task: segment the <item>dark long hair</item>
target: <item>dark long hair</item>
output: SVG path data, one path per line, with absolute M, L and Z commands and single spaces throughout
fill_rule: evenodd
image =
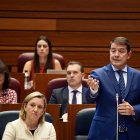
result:
M 37 53 L 37 45 L 38 41 L 43 40 L 48 43 L 49 49 L 49 51 L 47 61 L 45 65 L 45 71 L 48 69 L 53 69 L 53 65 L 52 54 L 52 48 L 50 40 L 46 37 L 46 36 L 43 35 L 39 36 L 40 37 L 36 40 L 36 44 L 34 58 L 34 71 L 37 73 L 39 73 L 40 69 L 39 57 Z
M 2 86 L 2 90 L 4 90 L 8 88 L 9 88 L 10 80 L 10 76 L 8 68 L 5 63 L 1 60 L 0 61 L 0 73 L 3 74 L 4 74 L 4 80 L 5 78 L 3 85 Z

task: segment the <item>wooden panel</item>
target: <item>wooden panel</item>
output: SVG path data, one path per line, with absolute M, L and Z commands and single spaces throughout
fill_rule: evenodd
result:
M 63 52 L 56 52 L 59 53 L 64 56 L 66 64 L 70 61 L 79 61 L 86 67 L 100 67 L 105 65 L 109 63 L 109 52 L 107 51 L 90 51 L 90 49 L 84 52 L 85 51 L 78 51 L 75 53 L 74 49 L 73 51 Z M 16 66 L 17 64 L 17 58 L 20 53 L 16 52 L 18 51 L 14 52 L 13 50 L 12 54 L 10 50 L 9 52 L 7 51 L 2 51 L 0 55 L 1 55 L 1 59 L 4 60 L 7 65 L 12 66 Z M 140 59 L 140 52 L 136 52 L 138 51 L 134 52 L 133 53 L 132 57 L 129 61 L 130 66 L 137 68 L 140 68 L 140 64 L 138 60 Z
M 132 12 L 140 12 L 140 1 L 136 0 L 130 1 L 132 0 L 116 0 L 118 1 L 110 0 L 103 0 L 105 1 L 99 0 L 70 0 L 72 1 L 60 0 L 24 0 L 20 1 L 16 0 L 9 1 L 11 0 L 6 0 L 8 1 L 3 1 L 0 5 L 0 9 L 3 10 L 7 9 L 8 10 L 19 10 L 26 11 L 24 10 L 31 11 L 83 11 L 90 12 L 88 11 L 96 12 L 94 11 L 107 12 L 127 12 L 125 11 Z
M 38 91 L 42 93 L 46 96 L 47 96 L 47 85 L 49 81 L 55 78 L 62 78 L 66 77 L 66 74 L 53 74 L 39 73 L 35 73 L 34 76 L 34 84 L 33 88 L 28 90 L 24 90 L 24 74 L 22 73 L 12 73 L 14 72 L 10 73 L 10 75 L 18 80 L 19 80 L 19 81 L 21 84 L 21 91 L 22 89 L 21 93 L 22 93 L 20 98 L 20 102 L 22 102 L 26 96 L 30 93 L 34 91 Z
M 40 91 L 42 93 L 46 95 L 47 100 L 48 101 L 49 101 L 49 97 L 47 97 L 48 94 L 46 93 L 47 91 L 47 85 L 49 81 L 55 78 L 62 78 L 66 77 L 66 74 L 45 74 L 38 73 L 34 74 L 34 82 L 35 80 L 34 85 L 34 90 Z
M 1 17 L 8 18 L 33 18 L 42 19 L 46 18 L 53 19 L 53 18 L 58 19 L 69 19 L 67 18 L 74 19 L 90 19 L 94 20 L 93 19 L 97 20 L 98 19 L 102 20 L 106 19 L 110 20 L 111 19 L 123 19 L 121 20 L 128 19 L 136 20 L 140 19 L 140 13 L 133 13 L 135 12 L 131 13 L 126 11 L 127 12 L 120 12 L 116 13 L 118 12 L 113 13 L 107 12 L 103 13 L 105 12 L 86 12 L 82 11 L 80 12 L 76 11 L 76 12 L 53 11 L 52 12 L 48 11 L 42 11 L 44 12 L 38 11 L 23 11 L 20 10 L 16 11 L 0 11 L 0 17 L 3 18 Z
M 17 65 L 17 58 L 19 54 L 17 53 L 19 52 L 9 51 L 0 51 L 0 56 L 3 61 L 8 65 Z
M 69 51 L 75 49 L 73 50 L 77 50 L 78 49 L 82 51 L 85 48 L 90 47 L 90 49 L 97 47 L 103 47 L 108 48 L 110 42 L 114 37 L 119 36 L 124 36 L 128 38 L 132 44 L 134 48 L 137 47 L 139 48 L 140 44 L 140 40 L 139 42 L 140 36 L 140 32 L 116 32 L 97 32 L 99 31 L 93 32 L 63 32 L 37 31 L 17 31 L 13 30 L 15 31 L 0 31 L 0 50 L 19 50 L 23 51 L 34 50 L 34 48 L 36 41 L 37 37 L 41 35 L 42 34 L 47 35 L 50 39 L 52 43 L 53 47 L 51 48 L 54 50 Z
M 66 61 L 66 63 L 71 60 L 79 61 L 86 67 L 100 67 L 105 65 L 109 63 L 109 52 L 85 52 L 71 53 L 67 52 L 69 53 L 64 53 L 63 55 Z M 140 58 L 140 53 L 134 52 L 136 53 L 133 53 L 132 57 L 129 61 L 128 63 L 130 66 L 139 68 L 140 67 L 140 63 L 138 61 Z
M 133 47 L 134 55 L 129 62 L 131 66 L 139 68 L 140 64 L 136 61 L 139 59 L 140 47 L 140 40 L 139 42 L 140 34 L 140 1 L 136 0 L 132 1 L 124 0 L 120 0 L 116 1 L 112 0 L 83 0 L 71 1 L 59 0 L 61 1 L 53 0 L 21 0 L 23 1 L 14 0 L 12 1 L 8 0 L 7 2 L 3 1 L 0 6 L 0 31 L 0 54 L 2 59 L 10 66 L 16 68 L 18 54 L 19 55 L 21 52 L 34 51 L 35 42 L 37 37 L 42 34 L 46 35 L 50 38 L 53 47 L 53 51 L 59 53 L 63 55 L 67 62 L 71 60 L 76 60 L 81 62 L 86 67 L 99 67 L 104 65 L 109 62 L 108 49 L 109 43 L 111 39 L 117 36 L 127 36 L 132 43 Z
M 24 74 L 22 73 L 10 73 L 10 76 L 16 79 L 20 82 L 21 88 L 21 92 L 19 101 L 21 104 L 24 99 L 26 95 L 26 93 L 24 91 Z
M 64 30 L 71 31 L 140 31 L 140 20 L 133 20 L 133 23 L 132 20 L 57 20 L 57 30 L 64 31 Z M 121 25 L 126 25 L 124 26 Z
M 0 21 L 1 24 L 0 27 L 1 30 L 38 30 L 49 30 L 68 31 L 140 31 L 140 20 L 133 20 L 133 23 L 132 20 L 82 20 L 64 19 L 43 19 L 13 19 L 1 18 Z M 121 25 L 125 25 L 126 26 L 121 26 Z
M 1 18 L 0 21 L 1 25 L 0 23 L 0 29 L 2 30 L 6 29 L 7 30 L 55 30 L 56 28 L 56 20 L 48 19 L 15 19 L 5 18 Z
M 53 122 L 56 132 L 57 140 L 61 140 L 61 134 L 62 136 L 61 131 L 61 130 L 59 126 L 60 124 L 59 118 L 60 114 L 60 109 L 61 105 L 59 104 L 54 104 L 52 105 L 48 104 L 46 110 L 46 112 L 50 113 L 52 115 L 53 119 L 54 124 Z
M 0 104 L 0 112 L 4 111 L 15 110 L 20 110 L 22 104 L 20 103 L 16 104 Z

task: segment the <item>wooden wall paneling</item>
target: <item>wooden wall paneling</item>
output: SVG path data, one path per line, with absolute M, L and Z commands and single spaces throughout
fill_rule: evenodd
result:
M 73 60 L 74 61 L 79 61 L 86 67 L 100 67 L 105 65 L 109 63 L 109 51 L 104 52 L 100 51 L 89 51 L 91 50 L 84 52 L 76 51 L 76 52 L 75 54 L 75 50 L 67 52 L 60 52 L 64 57 L 65 58 L 65 62 L 68 63 L 68 62 Z M 3 53 L 1 53 L 1 59 L 6 62 L 7 65 L 9 65 L 9 67 L 16 66 L 17 64 L 17 58 L 20 53 L 17 52 L 19 51 L 14 52 L 13 50 L 12 54 L 10 50 L 9 53 L 7 51 L 3 51 Z M 138 52 L 134 51 L 132 57 L 129 61 L 129 64 L 133 67 L 140 68 L 140 64 L 138 60 L 139 60 L 140 56 L 140 52 Z
M 46 110 L 46 112 L 50 113 L 52 115 L 53 119 L 54 124 L 53 122 L 56 131 L 57 139 L 58 140 L 63 140 L 61 138 L 63 134 L 62 133 L 60 126 L 59 128 L 60 124 L 60 119 L 59 121 L 60 117 L 60 109 L 61 105 L 59 104 L 48 104 Z
M 89 31 L 83 32 L 85 31 L 78 32 L 80 31 L 73 32 L 69 31 L 69 32 L 64 31 L 62 32 L 40 31 L 8 31 L 2 31 L 1 29 L 0 34 L 0 50 L 12 50 L 12 48 L 17 50 L 22 51 L 34 50 L 36 40 L 39 35 L 43 34 L 48 36 L 52 43 L 52 49 L 54 50 L 63 51 L 67 50 L 65 51 L 73 50 L 71 49 L 75 48 L 75 50 L 81 49 L 82 52 L 82 46 L 83 48 L 87 47 L 91 47 L 88 49 L 93 49 L 101 47 L 102 48 L 106 48 L 108 47 L 110 42 L 114 37 L 119 36 L 125 36 L 129 39 L 133 46 L 134 47 L 139 47 L 140 45 L 139 39 L 140 37 L 140 31 L 135 31 L 131 32 L 125 31 L 126 32 L 119 31 L 115 31 L 111 32 L 107 31 L 101 31 L 103 32 L 95 31 L 91 32 Z
M 1 30 L 6 30 L 4 29 L 9 30 L 55 30 L 56 28 L 56 20 L 54 19 L 18 19 L 14 18 L 16 19 L 12 18 L 13 19 L 7 18 L 0 18 L 0 24 L 1 22 L 0 29 Z
M 6 10 L 0 11 L 0 17 L 3 18 L 26 18 L 43 19 L 75 19 L 93 19 L 97 20 L 109 19 L 107 20 L 116 19 L 129 19 L 136 20 L 140 19 L 140 13 L 138 12 L 121 12 L 107 12 L 93 11 L 95 12 L 89 11 L 90 12 L 82 11 L 48 11 L 42 11 L 38 10 L 34 11 L 23 11 L 19 9 L 20 10 L 16 10 L 12 11 Z
M 1 24 L 0 29 L 3 30 L 49 30 L 68 31 L 140 31 L 140 20 L 133 20 L 133 23 L 132 20 L 82 20 L 64 19 L 66 20 L 60 19 L 55 20 L 51 19 L 7 19 L 1 18 L 3 19 L 0 19 Z M 120 26 L 122 25 L 127 25 L 125 26 Z M 133 26 L 134 25 L 136 26 Z
M 59 20 L 58 18 L 56 25 L 56 29 L 62 31 L 66 31 L 64 30 L 71 31 L 140 31 L 140 20 L 133 20 L 133 23 L 132 20 L 74 20 L 70 19 L 66 20 Z M 126 26 L 121 26 L 124 25 Z M 136 26 L 131 26 L 134 25 Z
M 3 10 L 7 9 L 8 10 L 13 11 L 17 10 L 24 11 L 76 11 L 95 12 L 116 12 L 140 12 L 139 5 L 140 7 L 140 2 L 136 0 L 131 1 L 123 0 L 124 1 L 119 0 L 115 1 L 109 0 L 103 0 L 105 1 L 99 0 L 88 0 L 88 3 L 87 0 L 76 0 L 78 1 L 73 0 L 69 1 L 62 0 L 56 1 L 58 0 L 39 0 L 33 1 L 35 0 L 21 0 L 23 1 L 13 0 L 14 1 L 7 0 L 6 2 L 2 2 L 0 6 L 0 9 Z M 25 5 L 26 2 L 26 7 Z
M 25 0 L 19 1 L 15 0 L 11 2 L 9 0 L 0 4 L 0 24 L 0 47 L 1 59 L 4 59 L 10 66 L 15 68 L 17 63 L 16 61 L 18 56 L 20 52 L 33 51 L 36 39 L 36 37 L 42 34 L 46 34 L 52 42 L 54 52 L 59 52 L 60 54 L 64 54 L 67 62 L 73 59 L 80 61 L 87 67 L 99 67 L 107 63 L 109 59 L 107 55 L 109 43 L 111 39 L 117 36 L 125 36 L 129 38 L 134 48 L 134 54 L 136 54 L 130 62 L 134 67 L 140 67 L 136 59 L 139 59 L 139 50 L 140 42 L 139 44 L 140 32 L 140 2 L 135 0 L 133 2 L 124 0 L 124 1 L 119 0 L 115 2 L 111 0 L 107 0 L 103 1 L 99 0 L 89 0 L 87 4 L 87 0 L 68 1 L 62 0 L 59 1 L 55 0 L 51 1 L 49 0 L 43 1 L 45 0 L 38 1 L 28 0 L 30 1 Z M 101 63 L 102 59 L 99 57 L 105 58 L 105 61 Z M 9 58 L 10 54 L 12 56 L 10 60 Z M 97 61 L 95 64 L 92 60 Z M 75 51 L 78 55 L 74 55 Z M 28 3 L 26 6 L 23 4 Z

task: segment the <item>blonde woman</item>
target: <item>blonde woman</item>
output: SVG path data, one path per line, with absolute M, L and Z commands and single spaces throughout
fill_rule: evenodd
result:
M 22 104 L 21 111 L 20 109 L 19 119 L 16 120 L 8 123 L 6 126 L 3 136 L 2 140 L 16 140 L 20 139 L 25 140 L 42 140 L 40 139 L 47 140 L 56 140 L 56 134 L 55 129 L 52 123 L 46 122 L 45 121 L 45 117 L 46 105 L 47 105 L 45 96 L 39 92 L 36 91 L 28 95 L 24 100 Z

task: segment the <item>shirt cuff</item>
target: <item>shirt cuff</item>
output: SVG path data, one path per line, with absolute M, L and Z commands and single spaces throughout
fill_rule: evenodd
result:
M 91 98 L 95 98 L 97 96 L 98 90 L 93 90 L 90 86 L 90 92 L 91 90 L 90 96 Z

